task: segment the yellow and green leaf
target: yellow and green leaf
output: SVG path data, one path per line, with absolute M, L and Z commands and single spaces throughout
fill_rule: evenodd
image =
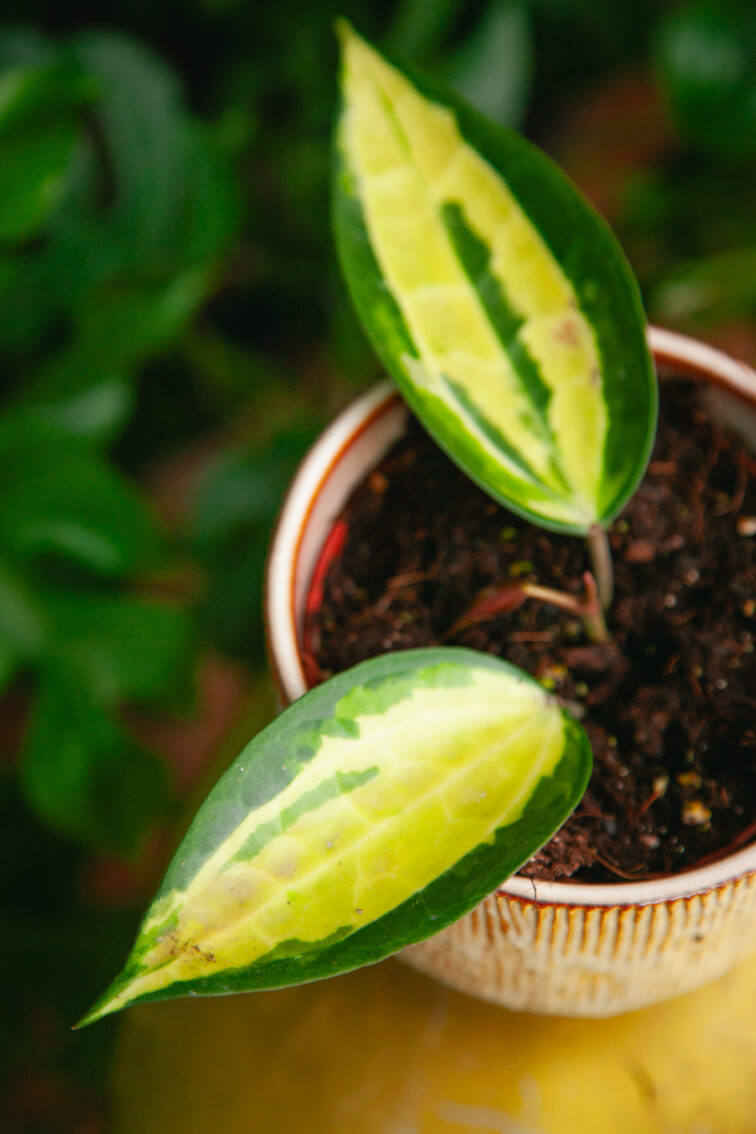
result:
M 362 663 L 303 696 L 251 742 L 209 795 L 175 856 L 122 974 L 82 1022 L 86 1024 L 132 1003 L 191 994 L 216 994 L 285 986 L 332 975 L 376 961 L 439 930 L 466 913 L 533 854 L 562 823 L 581 797 L 591 768 L 590 748 L 582 728 L 531 678 L 499 659 L 462 649 L 442 648 L 394 653 Z
M 645 339 L 644 315 L 634 278 L 612 233 L 554 163 L 519 135 L 488 122 L 433 79 L 408 74 L 387 61 L 346 25 L 340 25 L 343 53 L 342 105 L 335 145 L 334 210 L 337 245 L 355 306 L 381 358 L 415 412 L 449 455 L 495 499 L 546 527 L 578 533 L 609 522 L 629 499 L 645 468 L 656 424 L 656 384 Z

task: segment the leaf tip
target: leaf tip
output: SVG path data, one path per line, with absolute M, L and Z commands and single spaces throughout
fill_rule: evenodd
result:
M 343 16 L 339 16 L 334 21 L 334 30 L 339 44 L 343 67 L 350 63 L 353 67 L 359 65 L 358 60 L 363 62 L 367 59 L 375 57 L 377 53 L 375 48 L 357 31 L 350 21 Z
M 129 981 L 125 981 L 120 976 L 110 985 L 102 996 L 98 998 L 92 1006 L 81 1018 L 77 1023 L 72 1026 L 72 1030 L 80 1030 L 124 1008 L 132 1001 L 127 992 Z
M 352 40 L 356 38 L 356 33 L 351 23 L 344 16 L 338 16 L 334 21 L 334 31 L 343 52 Z
M 92 1008 L 87 1012 L 73 1025 L 71 1030 L 78 1031 L 94 1023 L 118 1010 L 120 1006 L 111 1000 L 104 1003 L 99 999 Z

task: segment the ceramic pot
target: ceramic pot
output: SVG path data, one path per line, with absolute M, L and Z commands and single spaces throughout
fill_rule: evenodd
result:
M 688 991 L 714 979 L 756 949 L 756 843 L 700 868 L 651 881 L 608 885 L 545 882 L 513 876 L 469 914 L 431 939 L 403 951 L 400 959 L 456 988 L 516 1010 L 576 1016 L 607 1016 L 637 1009 Z M 300 645 L 305 608 L 333 524 L 352 491 L 402 433 L 409 413 L 389 382 L 378 385 L 345 409 L 322 435 L 301 464 L 282 509 L 268 560 L 265 606 L 270 661 L 282 703 L 289 703 L 305 693 L 309 683 Z M 672 332 L 650 327 L 649 342 L 659 370 L 705 380 L 718 414 L 756 441 L 756 371 L 707 345 Z

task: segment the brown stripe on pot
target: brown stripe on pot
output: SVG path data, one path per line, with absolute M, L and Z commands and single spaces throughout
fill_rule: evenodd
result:
M 515 1009 L 568 1015 L 605 1016 L 639 1008 L 687 991 L 719 976 L 756 948 L 756 843 L 694 869 L 646 881 L 603 884 L 549 882 L 518 876 L 509 879 L 470 914 L 431 939 L 404 951 L 402 960 L 456 988 Z M 310 684 L 303 659 L 304 610 L 308 589 L 329 534 L 351 492 L 403 433 L 408 411 L 390 383 L 384 382 L 350 405 L 321 436 L 302 463 L 284 503 L 270 550 L 266 575 L 265 614 L 270 661 L 282 704 L 302 696 Z M 756 374 L 750 367 L 707 345 L 670 331 L 649 327 L 648 338 L 658 368 L 707 382 L 737 397 L 736 404 L 716 391 L 717 411 L 726 423 L 756 438 Z

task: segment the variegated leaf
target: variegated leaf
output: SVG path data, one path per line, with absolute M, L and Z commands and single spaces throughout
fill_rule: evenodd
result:
M 489 123 L 442 86 L 393 66 L 343 24 L 343 104 L 336 136 L 334 202 L 336 235 L 343 267 L 357 310 L 380 356 L 415 412 L 449 455 L 490 494 L 510 508 L 553 529 L 585 534 L 594 523 L 607 524 L 628 500 L 644 471 L 656 423 L 656 384 L 645 340 L 644 317 L 635 280 L 611 231 L 552 162 L 521 136 Z
M 592 760 L 585 733 L 534 680 L 496 658 L 462 649 L 441 648 L 395 653 L 367 661 L 321 685 L 288 708 L 249 745 L 207 798 L 175 857 L 121 976 L 82 1022 L 86 1024 L 133 1002 L 204 993 L 211 994 L 284 986 L 336 974 L 382 958 L 441 929 L 464 914 L 528 858 L 565 819 L 584 791 Z

